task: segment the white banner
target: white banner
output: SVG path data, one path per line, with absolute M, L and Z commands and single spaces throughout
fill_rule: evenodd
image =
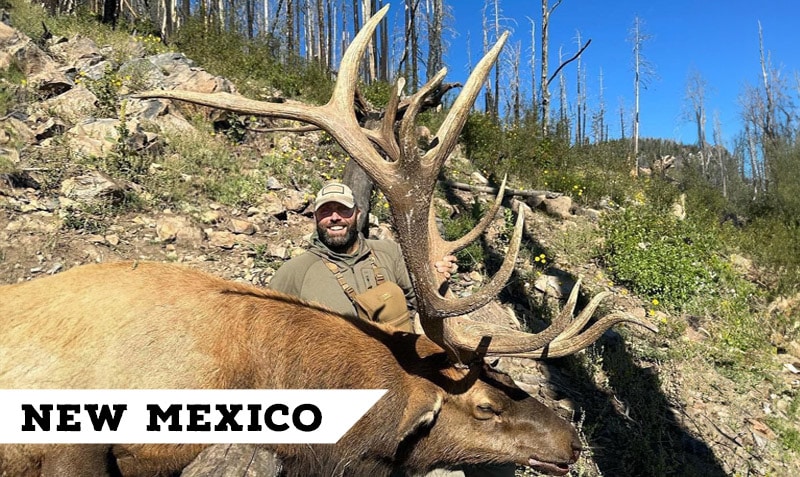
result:
M 386 390 L 137 390 L 112 389 L 108 390 L 62 389 L 56 390 L 21 389 L 0 390 L 0 444 L 68 444 L 171 443 L 202 444 L 225 443 L 336 443 L 381 397 Z

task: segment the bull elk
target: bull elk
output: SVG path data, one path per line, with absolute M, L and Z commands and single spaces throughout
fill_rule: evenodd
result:
M 388 389 L 387 393 L 337 444 L 309 446 L 267 445 L 281 459 L 288 475 L 388 475 L 394 468 L 416 473 L 463 463 L 517 463 L 554 475 L 566 474 L 582 449 L 574 427 L 484 362 L 485 356 L 563 357 L 587 346 L 614 323 L 637 320 L 622 314 L 608 314 L 584 330 L 603 295 L 595 297 L 573 321 L 578 285 L 550 327 L 537 334 L 515 332 L 470 319 L 467 314 L 487 304 L 500 291 L 513 269 L 522 233 L 522 216 L 520 212 L 505 263 L 487 286 L 469 298 L 455 298 L 443 288 L 444 279 L 430 270 L 431 257 L 441 257 L 466 245 L 487 227 L 501 204 L 502 192 L 477 228 L 455 242 L 444 241 L 436 230 L 431 202 L 437 173 L 452 150 L 478 92 L 507 35 L 479 62 L 426 153 L 417 149 L 415 119 L 424 100 L 443 82 L 445 69 L 409 98 L 403 116 L 397 118 L 402 81 L 396 85 L 378 130 L 363 129 L 356 120 L 353 105 L 360 57 L 388 5 L 367 22 L 345 53 L 331 100 L 324 106 L 254 101 L 223 93 L 207 94 L 173 91 L 147 92 L 139 97 L 176 99 L 242 113 L 304 121 L 329 132 L 372 178 L 386 196 L 417 296 L 424 335 L 404 333 L 387 327 L 335 315 L 320 306 L 278 293 L 227 281 L 176 265 L 128 262 L 82 266 L 55 276 L 0 288 L 0 388 L 203 388 L 325 388 Z M 198 445 L 132 445 L 0 446 L 0 476 L 136 476 L 169 475 L 179 472 L 204 448 Z

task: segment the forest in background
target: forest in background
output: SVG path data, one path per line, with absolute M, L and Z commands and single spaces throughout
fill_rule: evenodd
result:
M 598 110 L 589 110 L 578 83 L 576 99 L 558 78 L 580 67 L 580 51 L 559 65 L 548 65 L 548 22 L 562 1 L 542 0 L 537 42 L 538 57 L 523 58 L 518 48 L 504 68 L 495 67 L 485 86 L 482 105 L 473 112 L 462 134 L 462 142 L 474 166 L 494 178 L 509 173 L 523 186 L 571 193 L 585 205 L 606 201 L 622 205 L 643 192 L 654 196 L 648 206 L 665 211 L 682 196 L 690 218 L 714 229 L 733 224 L 735 239 L 727 235 L 725 241 L 756 258 L 774 274 L 774 294 L 797 292 L 800 194 L 798 111 L 793 100 L 795 92 L 780 71 L 772 66 L 762 46 L 763 83 L 741 93 L 744 124 L 731 151 L 722 145 L 717 123 L 712 142 L 706 141 L 706 82 L 698 75 L 689 77 L 686 99 L 691 103 L 699 138 L 695 144 L 679 144 L 667 139 L 638 137 L 637 121 L 622 129 L 623 138 L 607 137 L 608 114 L 601 102 Z M 82 18 L 96 20 L 109 31 L 130 32 L 155 51 L 181 51 L 211 72 L 232 79 L 243 95 L 259 99 L 276 96 L 322 102 L 328 99 L 338 60 L 353 34 L 372 13 L 389 3 L 384 0 L 355 0 L 169 1 L 46 1 L 41 4 L 51 16 L 45 21 L 17 14 L 14 24 L 35 38 Z M 406 91 L 412 91 L 441 66 L 445 45 L 442 35 L 449 17 L 447 1 L 441 0 L 405 0 L 402 4 L 402 22 L 382 21 L 361 68 L 364 96 L 379 109 L 386 102 L 390 83 L 400 77 L 408 79 Z M 487 0 L 483 6 L 485 50 L 501 32 L 497 16 L 503 0 Z M 640 36 L 634 21 L 632 77 L 638 77 Z M 537 75 L 523 80 L 518 74 L 520 62 L 529 62 Z M 426 116 L 432 131 L 442 116 L 433 112 Z M 523 98 L 521 82 L 529 80 L 531 94 Z M 558 89 L 558 106 L 551 107 L 551 89 Z M 2 88 L 7 102 L 13 99 L 12 87 Z M 568 12 L 561 7 L 559 22 L 568 21 Z M 618 119 L 624 125 L 627 116 L 621 110 Z M 442 100 L 446 108 L 450 94 Z
M 199 38 L 233 34 L 238 40 L 214 46 L 238 47 L 243 53 L 258 54 L 257 62 L 279 65 L 303 64 L 305 68 L 318 68 L 324 77 L 333 76 L 343 51 L 354 34 L 371 14 L 390 3 L 386 0 L 157 0 L 108 0 L 102 1 L 46 0 L 41 3 L 51 14 L 86 14 L 114 27 L 156 36 L 163 44 L 173 44 L 190 54 L 208 44 Z M 652 73 L 646 57 L 647 34 L 639 17 L 633 19 L 630 33 L 632 67 L 630 103 L 635 104 L 633 111 L 612 112 L 601 96 L 590 108 L 586 96 L 586 75 L 581 73 L 581 53 L 588 45 L 588 41 L 557 65 L 548 64 L 550 21 L 569 22 L 569 2 L 544 0 L 530 9 L 540 14 L 531 20 L 530 45 L 506 45 L 503 61 L 498 63 L 484 89 L 482 109 L 504 131 L 536 124 L 541 130 L 538 137 L 557 138 L 573 147 L 625 138 L 628 130 L 632 149 L 626 156 L 634 174 L 659 158 L 657 154 L 639 149 L 639 89 Z M 789 74 L 774 66 L 760 36 L 761 85 L 745 87 L 740 96 L 742 123 L 731 147 L 724 147 L 720 123 L 708 125 L 707 96 L 712 86 L 696 71 L 687 78 L 685 101 L 698 135 L 689 161 L 723 196 L 737 205 L 758 204 L 792 217 L 800 210 L 800 200 L 794 192 L 800 185 L 794 165 L 798 112 L 796 106 L 798 87 Z M 456 29 L 446 0 L 401 0 L 393 5 L 394 12 L 380 25 L 365 58 L 361 76 L 365 84 L 390 83 L 401 77 L 407 79 L 407 89 L 413 91 L 445 65 L 446 31 Z M 502 0 L 486 0 L 481 11 L 484 28 L 481 39 L 484 52 L 502 35 Z M 259 70 L 251 67 L 251 72 L 242 71 L 245 80 L 266 81 Z M 284 95 L 301 94 L 293 85 L 275 81 Z M 619 123 L 622 138 L 609 138 L 608 129 L 611 122 Z M 570 90 L 564 77 L 577 78 Z M 528 77 L 520 77 L 525 64 Z M 247 82 L 239 87 L 247 94 Z

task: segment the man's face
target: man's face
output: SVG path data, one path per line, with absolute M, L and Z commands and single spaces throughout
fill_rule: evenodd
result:
M 318 235 L 323 244 L 333 251 L 339 253 L 350 253 L 354 252 L 357 245 L 357 239 L 358 235 L 357 224 L 359 213 L 357 207 L 349 208 L 343 204 L 336 202 L 328 202 L 319 207 L 315 212 L 315 216 Z

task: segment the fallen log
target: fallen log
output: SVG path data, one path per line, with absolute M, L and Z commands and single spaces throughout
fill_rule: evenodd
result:
M 439 181 L 439 184 L 452 189 L 483 193 L 495 195 L 499 192 L 499 188 L 495 187 L 469 184 L 448 180 Z M 554 198 L 562 196 L 562 193 L 544 190 L 525 190 L 506 188 L 503 196 L 532 197 L 543 196 L 547 198 Z

